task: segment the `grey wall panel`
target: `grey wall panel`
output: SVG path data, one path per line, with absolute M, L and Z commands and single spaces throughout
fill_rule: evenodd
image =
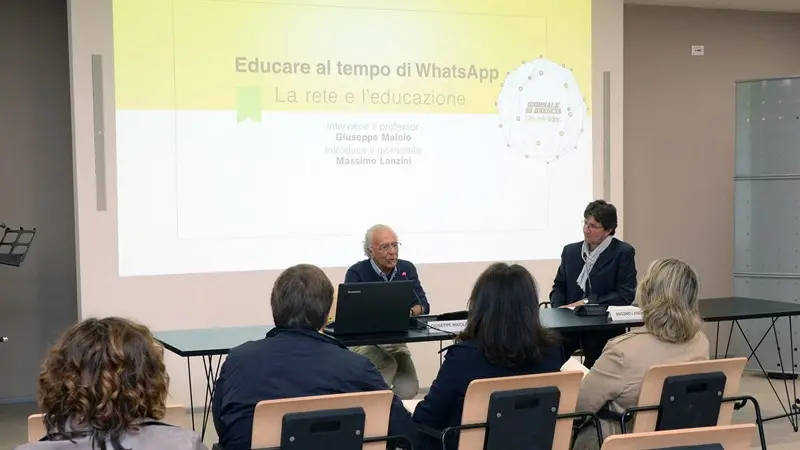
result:
M 735 182 L 736 213 L 735 236 L 736 241 L 735 272 L 782 273 L 800 273 L 800 179 L 797 180 L 739 180 Z
M 751 256 L 752 240 L 750 231 L 752 230 L 752 209 L 751 202 L 752 182 L 746 181 L 738 181 L 734 183 L 734 196 L 735 200 L 734 215 L 735 224 L 734 229 L 735 248 L 734 253 L 734 272 L 750 272 L 754 270 Z
M 798 98 L 800 87 L 800 79 L 785 79 L 753 82 L 740 84 L 737 89 L 736 151 L 736 175 L 800 175 L 800 102 Z
M 735 295 L 794 303 L 800 303 L 800 78 L 743 81 L 736 84 L 736 153 L 734 234 L 735 238 Z M 758 358 L 767 371 L 779 372 L 783 369 L 796 372 L 800 357 L 797 350 L 800 340 L 797 319 L 793 319 L 791 333 L 795 343 L 795 349 L 789 345 L 790 328 L 788 319 L 782 318 L 776 322 L 777 339 L 771 332 L 758 347 Z M 771 325 L 771 320 L 752 320 L 741 322 L 742 327 L 754 346 Z M 743 356 L 750 355 L 750 349 L 735 329 L 732 344 L 733 354 Z M 748 368 L 757 369 L 757 361 L 752 359 Z

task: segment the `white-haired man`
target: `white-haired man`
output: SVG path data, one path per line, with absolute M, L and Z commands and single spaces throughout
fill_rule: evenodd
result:
M 359 262 L 350 267 L 345 276 L 345 283 L 392 281 L 412 280 L 416 295 L 415 302 L 410 311 L 411 316 L 430 313 L 429 304 L 424 290 L 421 285 L 416 268 L 411 262 L 398 258 L 400 245 L 396 233 L 387 225 L 374 225 L 367 230 L 364 240 L 364 252 L 367 259 Z M 396 394 L 403 399 L 413 399 L 419 391 L 419 382 L 409 349 L 406 344 L 391 344 L 353 347 L 353 351 L 363 355 L 370 359 L 383 376 L 387 384 L 392 387 Z

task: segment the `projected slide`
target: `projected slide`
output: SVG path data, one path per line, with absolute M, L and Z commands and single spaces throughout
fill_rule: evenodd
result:
M 347 266 L 362 257 L 360 249 L 364 230 L 377 222 L 394 226 L 403 244 L 401 256 L 419 263 L 435 263 L 558 258 L 563 244 L 581 239 L 582 210 L 592 197 L 590 0 L 114 0 L 116 135 L 118 196 L 119 272 L 123 276 L 281 269 L 302 261 L 329 267 Z

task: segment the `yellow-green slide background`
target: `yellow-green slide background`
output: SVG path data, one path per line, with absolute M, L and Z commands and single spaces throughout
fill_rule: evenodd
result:
M 504 76 L 524 61 L 543 56 L 572 69 L 591 112 L 591 0 L 182 0 L 113 0 L 116 109 L 127 110 L 237 110 L 237 93 L 242 87 L 261 94 L 260 103 L 263 110 L 437 113 L 493 113 Z M 394 69 L 405 61 L 497 69 L 501 75 L 493 84 L 486 81 L 395 76 Z M 363 104 L 360 90 L 460 94 L 466 98 L 464 106 L 387 105 Z M 311 63 L 312 74 L 307 75 L 238 73 L 235 69 L 235 57 Z M 358 64 L 386 64 L 394 70 L 391 76 L 374 78 L 336 75 L 336 61 Z M 313 90 L 336 91 L 339 100 L 334 104 L 306 103 L 305 92 Z M 297 92 L 299 103 L 277 103 L 274 90 L 279 89 L 284 98 L 289 89 Z M 330 60 L 335 73 L 316 75 L 316 64 Z M 347 104 L 343 95 L 352 91 L 357 101 Z

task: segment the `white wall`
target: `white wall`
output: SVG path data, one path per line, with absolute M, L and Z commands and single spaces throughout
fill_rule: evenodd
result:
M 116 168 L 114 122 L 111 1 L 106 0 L 71 0 L 70 19 L 74 150 L 80 310 L 81 317 L 114 315 L 127 316 L 141 321 L 156 330 L 266 324 L 270 322 L 269 292 L 278 272 L 255 272 L 124 278 L 117 277 Z M 594 0 L 593 25 L 593 57 L 594 61 L 593 110 L 595 156 L 595 195 L 602 196 L 602 71 L 612 71 L 612 195 L 610 199 L 622 211 L 622 70 L 623 0 Z M 448 264 L 419 266 L 420 274 L 432 305 L 432 313 L 463 309 L 474 279 L 487 265 L 479 264 Z M 104 73 L 108 212 L 96 211 L 91 72 L 92 53 L 104 54 Z M 438 369 L 438 343 L 411 345 L 423 387 L 429 385 Z M 167 361 L 172 381 L 172 401 L 188 404 L 188 388 L 185 361 L 169 353 Z M 543 296 L 547 296 L 558 261 L 525 262 L 540 283 Z M 202 399 L 205 391 L 202 363 L 198 360 L 192 366 L 195 399 Z M 345 267 L 325 271 L 334 282 L 343 279 Z M 583 211 L 575 211 L 575 218 L 579 219 Z

